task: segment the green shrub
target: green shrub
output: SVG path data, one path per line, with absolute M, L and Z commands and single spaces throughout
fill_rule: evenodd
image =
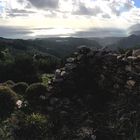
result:
M 49 83 L 50 80 L 51 82 L 51 80 L 54 75 L 52 74 L 43 74 L 42 73 L 41 78 L 42 83 L 46 85 L 47 87 Z
M 47 129 L 48 131 L 47 122 L 48 122 L 46 117 L 44 115 L 38 114 L 34 114 L 33 112 L 33 114 L 26 116 L 23 120 L 19 122 L 18 127 L 15 127 L 14 132 L 13 130 L 14 134 L 15 140 L 20 140 L 18 139 L 23 140 L 45 140 L 45 139 L 47 136 Z
M 46 101 L 45 101 L 48 95 L 47 92 L 48 94 L 47 88 L 44 84 L 40 83 L 33 83 L 35 84 L 31 84 L 27 89 L 25 95 L 26 93 L 25 98 L 28 102 L 31 107 L 31 108 L 36 109 L 41 109 L 43 108 Z
M 16 93 L 9 88 L 5 86 L 0 86 L 0 118 L 3 118 L 1 119 L 8 117 L 14 110 L 16 106 L 16 102 L 17 98 Z
M 20 95 L 24 95 L 27 88 L 28 88 L 28 84 L 24 82 L 19 82 L 14 85 L 12 87 L 13 90 Z
M 14 86 L 15 83 L 11 80 L 8 80 L 2 84 L 5 86 L 11 87 Z

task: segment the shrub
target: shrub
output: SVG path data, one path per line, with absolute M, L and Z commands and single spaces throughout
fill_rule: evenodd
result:
M 21 119 L 17 127 L 15 127 L 14 132 L 13 130 L 14 134 L 15 140 L 20 140 L 18 139 L 23 140 L 44 140 L 47 135 L 47 122 L 48 122 L 46 117 L 44 115 L 38 114 L 34 114 L 33 112 L 33 114 L 26 116 L 21 122 Z
M 28 84 L 24 82 L 19 82 L 14 85 L 12 87 L 13 90 L 20 95 L 24 95 L 27 88 L 28 88 Z
M 28 102 L 31 107 L 31 108 L 36 109 L 42 109 L 44 106 L 45 101 L 48 95 L 47 94 L 47 88 L 44 84 L 40 83 L 36 83 L 32 84 L 27 88 L 25 98 Z
M 10 87 L 14 85 L 15 83 L 11 80 L 7 80 L 7 81 L 2 84 L 9 87 Z
M 42 73 L 41 78 L 42 83 L 46 85 L 47 87 L 49 83 L 54 75 L 52 74 L 43 74 Z
M 0 86 L 0 109 L 1 107 L 0 114 L 0 118 L 3 118 L 1 119 L 8 117 L 14 110 L 16 106 L 16 99 L 17 101 L 16 93 L 9 88 L 5 86 Z

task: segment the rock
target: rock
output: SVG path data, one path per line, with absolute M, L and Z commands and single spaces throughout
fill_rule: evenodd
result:
M 71 58 L 67 58 L 67 62 L 70 63 L 74 62 L 75 60 L 75 58 L 69 57 Z
M 62 77 L 65 77 L 67 75 L 66 71 L 62 71 L 61 74 Z
M 140 65 L 135 65 L 136 72 L 137 70 L 140 74 Z
M 123 55 L 118 55 L 117 58 L 119 60 L 123 58 L 125 56 Z
M 65 64 L 66 69 L 69 70 L 74 70 L 72 69 L 76 68 L 76 64 L 70 63 L 66 63 L 68 64 Z
M 54 83 L 58 83 L 63 81 L 63 78 L 54 78 L 53 81 Z
M 65 111 L 61 111 L 60 114 L 62 116 L 66 116 L 68 113 Z
M 119 87 L 119 84 L 115 84 L 112 86 L 116 89 L 119 89 L 120 85 Z
M 51 105 L 55 105 L 58 101 L 60 99 L 56 98 L 52 98 L 51 100 L 50 98 L 50 103 Z
M 49 85 L 47 88 L 49 92 L 52 91 L 53 87 L 54 86 Z M 51 82 L 51 84 L 52 84 L 52 83 Z
M 91 140 L 96 140 L 96 136 L 95 135 L 91 135 Z
M 55 116 L 56 121 L 60 123 L 61 128 L 59 127 L 55 132 L 60 132 L 65 124 L 69 132 L 66 132 L 64 138 L 74 139 L 74 137 L 78 139 L 101 140 L 113 140 L 115 139 L 120 140 L 129 138 L 128 133 L 124 131 L 122 137 L 122 129 L 120 128 L 124 120 L 129 121 L 133 126 L 132 122 L 138 119 L 134 119 L 129 117 L 128 112 L 132 112 L 136 108 L 139 112 L 140 103 L 139 105 L 140 100 L 139 93 L 140 87 L 138 81 L 140 77 L 140 62 L 138 58 L 139 55 L 132 55 L 132 51 L 129 51 L 124 54 L 115 54 L 114 52 L 103 50 L 105 49 L 94 51 L 83 47 L 79 48 L 79 52 L 67 59 L 67 62 L 64 67 L 56 70 L 54 78 L 52 84 L 53 91 L 48 102 L 49 106 L 47 107 L 50 112 L 50 118 Z M 123 124 L 125 129 L 128 127 Z M 63 139 L 62 134 L 57 134 L 62 136 Z M 102 112 L 101 114 L 98 112 Z M 74 132 L 70 130 L 74 130 Z M 57 129 L 57 123 L 56 124 Z
M 82 54 L 81 54 L 77 56 L 77 60 L 79 61 L 82 60 L 82 59 L 84 55 Z
M 132 50 L 128 50 L 127 52 L 126 50 L 125 57 L 133 56 L 132 55 Z
M 16 103 L 17 107 L 20 108 L 22 107 L 23 102 L 20 100 L 19 99 Z
M 129 60 L 133 61 L 137 59 L 137 57 L 133 56 L 129 56 L 128 55 L 127 60 Z
M 130 88 L 134 87 L 134 86 L 136 82 L 133 80 L 128 80 L 127 82 L 128 88 Z
M 61 77 L 61 70 L 59 69 L 58 68 L 55 72 L 55 77 L 57 78 Z
M 63 104 L 68 105 L 70 104 L 70 100 L 67 98 L 65 98 L 61 101 L 63 101 Z
M 140 55 L 140 49 L 136 49 L 135 51 L 134 49 L 132 55 L 136 57 Z
M 53 107 L 49 106 L 47 108 L 48 111 L 53 111 L 55 109 Z
M 84 45 L 82 45 L 78 47 L 79 53 L 84 54 L 86 54 L 90 52 L 90 48 L 88 48 Z
M 41 95 L 39 98 L 43 100 L 47 99 L 46 98 L 45 96 Z
M 126 65 L 125 68 L 126 71 L 130 71 L 131 73 L 132 69 L 132 66 L 130 65 Z

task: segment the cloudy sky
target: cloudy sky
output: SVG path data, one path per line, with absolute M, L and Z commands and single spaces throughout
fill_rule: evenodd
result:
M 64 37 L 68 36 L 81 37 L 95 37 L 118 36 L 128 36 L 132 30 L 140 30 L 140 0 L 0 0 L 0 36 L 10 38 L 25 38 L 48 37 L 58 37 L 56 36 Z

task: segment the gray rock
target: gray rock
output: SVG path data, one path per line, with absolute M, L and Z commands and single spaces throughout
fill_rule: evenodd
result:
M 132 55 L 137 57 L 138 56 L 140 55 L 140 49 L 136 49 L 135 51 L 134 49 Z
M 135 85 L 136 82 L 133 80 L 129 80 L 125 83 L 127 83 L 126 87 L 130 89 L 132 89 Z
M 69 58 L 67 58 L 67 62 L 70 63 L 74 62 L 75 60 L 75 58 L 71 57 Z
M 65 66 L 67 70 L 71 70 L 75 68 L 76 68 L 76 64 L 71 63 L 67 63 L 66 65 L 65 63 Z
M 57 78 L 61 77 L 61 70 L 59 69 L 58 68 L 55 72 L 55 77 Z
M 126 71 L 130 71 L 131 73 L 132 69 L 132 66 L 130 65 L 126 65 L 125 68 Z
M 65 77 L 67 75 L 66 71 L 62 71 L 61 74 L 62 77 Z
M 53 97 L 50 101 L 50 104 L 53 105 L 57 103 L 59 99 L 54 97 L 54 99 Z

